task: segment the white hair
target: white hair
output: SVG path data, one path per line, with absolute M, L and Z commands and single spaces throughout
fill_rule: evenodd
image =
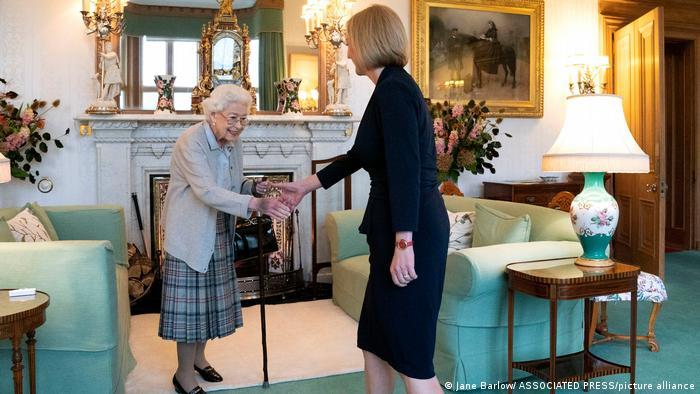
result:
M 220 112 L 230 105 L 236 103 L 244 104 L 246 107 L 250 107 L 252 103 L 252 96 L 248 91 L 237 85 L 231 84 L 224 84 L 216 87 L 212 92 L 209 97 L 202 102 L 202 106 L 206 118 L 213 112 Z

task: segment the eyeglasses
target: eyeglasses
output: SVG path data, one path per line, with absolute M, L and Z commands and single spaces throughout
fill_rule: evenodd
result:
M 236 124 L 241 125 L 239 126 L 244 127 L 248 124 L 249 120 L 246 116 L 240 116 L 236 115 L 228 116 L 221 114 L 226 120 L 228 126 L 232 126 Z

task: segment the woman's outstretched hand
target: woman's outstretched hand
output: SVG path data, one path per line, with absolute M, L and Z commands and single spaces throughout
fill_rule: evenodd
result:
M 254 192 L 257 194 L 262 195 L 266 194 L 274 186 L 271 182 L 267 181 L 262 181 L 255 184 L 255 188 Z
M 292 210 L 278 198 L 258 198 L 254 197 L 250 199 L 249 208 L 251 209 L 268 215 L 274 219 L 283 220 L 290 216 Z
M 280 197 L 280 201 L 286 205 L 290 210 L 294 209 L 308 192 L 306 191 L 301 182 L 286 182 L 282 183 L 277 183 L 273 185 L 283 193 Z

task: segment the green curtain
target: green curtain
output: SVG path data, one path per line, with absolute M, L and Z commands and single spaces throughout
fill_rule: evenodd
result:
M 126 11 L 124 16 L 125 20 L 125 35 L 140 36 L 151 36 L 169 38 L 174 37 L 179 38 L 200 39 L 202 28 L 212 18 L 202 17 L 188 17 L 168 16 L 146 15 L 135 14 Z
M 259 108 L 264 111 L 272 111 L 276 110 L 277 98 L 276 90 L 273 82 L 283 80 L 285 73 L 285 67 L 283 41 L 283 36 L 281 32 L 259 32 L 259 95 L 260 99 Z

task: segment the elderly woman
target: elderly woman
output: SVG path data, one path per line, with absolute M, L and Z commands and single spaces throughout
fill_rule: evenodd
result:
M 436 333 L 436 324 L 443 288 L 449 228 L 445 205 L 438 189 L 435 146 L 431 116 L 419 88 L 411 76 L 403 68 L 407 62 L 407 37 L 402 23 L 396 12 L 385 6 L 373 5 L 353 16 L 347 23 L 348 55 L 354 64 L 357 75 L 367 76 L 376 86 L 363 115 L 354 144 L 345 156 L 302 181 L 277 185 L 285 192 L 284 202 L 294 207 L 305 194 L 320 187 L 327 188 L 361 168 L 369 172 L 371 183 L 367 207 L 359 231 L 367 235 L 370 254 L 370 271 L 359 322 L 357 343 L 364 355 L 366 388 L 368 393 L 393 393 L 395 371 L 400 373 L 408 393 L 443 393 L 434 373 L 433 361 Z
M 172 155 L 169 186 L 164 206 L 165 257 L 159 334 L 163 339 L 177 341 L 178 367 L 172 381 L 178 393 L 205 393 L 197 384 L 195 370 L 205 381 L 218 382 L 224 378 L 208 363 L 204 352 L 207 340 L 229 335 L 242 325 L 241 305 L 234 264 L 233 239 L 237 217 L 249 217 L 254 210 L 278 219 L 289 217 L 290 209 L 276 199 L 259 198 L 270 185 L 244 179 L 242 172 L 242 147 L 239 138 L 244 130 L 252 100 L 249 92 L 235 85 L 220 85 L 203 104 L 206 120 L 189 128 L 178 138 Z

